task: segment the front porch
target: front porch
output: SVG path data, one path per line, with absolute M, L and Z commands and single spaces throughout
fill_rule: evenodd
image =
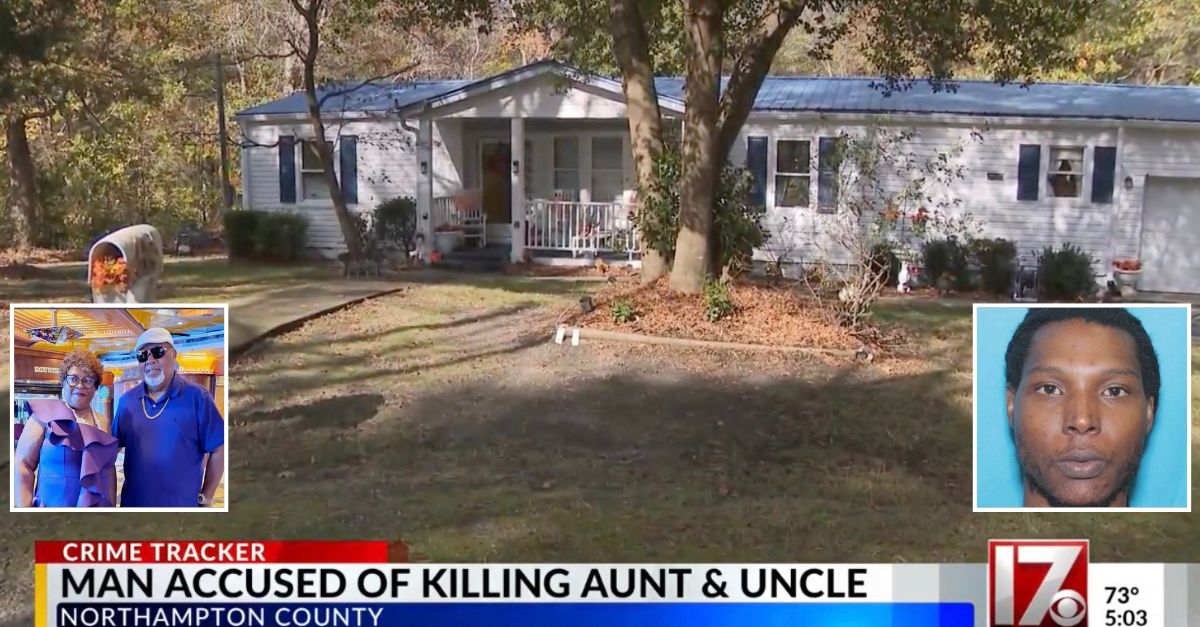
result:
M 640 244 L 632 216 L 636 207 L 632 200 L 617 202 L 586 202 L 541 198 L 520 199 L 515 219 L 504 216 L 499 224 L 489 221 L 489 215 L 512 213 L 508 207 L 494 207 L 489 211 L 484 202 L 485 195 L 479 189 L 465 189 L 453 196 L 441 196 L 433 199 L 430 218 L 435 246 L 440 232 L 453 232 L 460 243 L 458 248 L 477 249 L 506 247 L 511 260 L 561 264 L 576 260 L 586 263 L 595 258 L 632 263 L 640 261 Z
M 581 82 L 549 72 L 537 75 L 513 76 L 440 100 L 419 112 L 417 201 L 420 229 L 429 243 L 458 237 L 460 248 L 507 248 L 509 262 L 588 263 L 595 257 L 640 264 L 638 233 L 634 225 L 635 173 L 623 98 L 619 84 Z M 437 236 L 439 232 L 455 232 L 455 236 Z

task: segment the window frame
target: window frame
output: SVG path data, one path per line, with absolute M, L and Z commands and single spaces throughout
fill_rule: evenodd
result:
M 588 189 L 591 200 L 597 202 L 618 202 L 625 193 L 625 145 L 624 138 L 619 134 L 607 135 L 596 134 L 589 138 L 589 166 Z M 597 167 L 596 162 L 596 140 L 603 140 L 616 141 L 618 161 L 615 167 Z M 615 197 L 608 199 L 600 199 L 597 193 L 596 178 L 597 174 L 603 174 L 616 177 L 620 189 Z
M 813 182 L 813 144 L 812 137 L 779 137 L 769 144 L 769 158 L 771 174 L 769 182 L 771 186 L 770 192 L 772 207 L 783 209 L 805 209 L 812 208 L 813 204 L 812 186 Z M 779 166 L 780 162 L 781 146 L 785 142 L 790 143 L 805 144 L 807 148 L 807 172 L 780 171 Z M 779 183 L 781 177 L 789 177 L 804 180 L 806 189 L 805 198 L 807 202 L 803 204 L 785 204 L 781 195 Z
M 583 188 L 582 165 L 582 139 L 580 135 L 574 134 L 556 134 L 551 137 L 551 163 L 552 167 L 551 184 L 552 192 L 562 189 L 573 189 L 576 199 L 580 197 Z M 560 153 L 559 148 L 559 140 L 569 140 L 574 142 L 575 167 L 560 167 L 558 157 Z M 559 185 L 559 173 L 575 172 L 575 187 L 571 188 Z
M 328 186 L 324 179 L 324 170 L 319 161 L 319 157 L 315 145 L 315 139 L 297 137 L 295 141 L 298 153 L 296 173 L 297 203 L 316 203 L 328 201 Z M 306 193 L 305 177 L 309 175 L 320 175 L 324 193 L 321 197 L 309 197 Z M 319 162 L 312 168 L 306 168 L 304 164 L 306 147 L 313 143 L 314 158 Z M 336 176 L 340 179 L 341 174 L 338 160 L 334 159 L 333 167 Z M 331 145 L 331 151 L 336 152 L 336 148 Z
M 1086 201 L 1090 201 L 1089 191 L 1091 182 L 1089 159 L 1092 152 L 1090 145 L 1075 145 L 1063 143 L 1057 144 L 1043 144 L 1046 154 L 1044 160 L 1043 175 L 1041 179 L 1045 181 L 1045 198 L 1051 201 L 1075 203 Z M 1059 195 L 1055 192 L 1054 183 L 1055 177 L 1078 176 L 1077 193 L 1073 195 Z M 1078 171 L 1073 170 L 1066 172 L 1057 169 L 1057 162 L 1065 160 L 1061 155 L 1069 151 L 1078 151 Z

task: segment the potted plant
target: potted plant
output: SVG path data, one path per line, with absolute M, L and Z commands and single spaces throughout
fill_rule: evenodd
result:
M 1113 274 L 1114 280 L 1121 293 L 1126 296 L 1136 293 L 1137 282 L 1142 272 L 1142 265 L 1140 260 L 1131 258 L 1118 258 L 1113 261 Z
M 90 281 L 94 302 L 103 303 L 125 302 L 129 284 L 129 272 L 126 262 L 123 258 L 103 257 L 92 262 Z
M 451 224 L 441 224 L 434 229 L 434 241 L 435 249 L 443 255 L 449 254 L 460 247 L 464 236 L 464 232 L 462 228 Z

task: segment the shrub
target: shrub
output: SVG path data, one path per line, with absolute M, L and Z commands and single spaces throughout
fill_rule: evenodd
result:
M 981 287 L 984 291 L 994 294 L 1006 294 L 1012 286 L 1015 270 L 1014 264 L 1017 254 L 1016 246 L 1010 241 L 1003 239 L 982 239 L 974 241 L 975 256 L 980 266 Z
M 402 247 L 405 252 L 413 250 L 417 224 L 416 201 L 410 197 L 396 197 L 380 202 L 374 210 L 374 224 L 378 238 L 385 243 Z
M 622 297 L 614 300 L 611 306 L 611 310 L 613 321 L 620 324 L 624 324 L 636 320 L 637 316 L 632 301 L 629 297 Z
M 898 285 L 901 268 L 901 263 L 899 258 L 887 244 L 879 243 L 872 246 L 871 267 L 879 276 L 883 277 L 882 284 L 887 287 L 894 287 Z
M 726 167 L 722 171 L 714 207 L 714 226 L 719 237 L 719 266 L 724 274 L 734 276 L 740 274 L 750 266 L 754 250 L 763 247 L 769 236 L 769 232 L 764 226 L 765 209 L 750 205 L 747 201 L 750 196 L 752 177 L 742 168 Z
M 762 223 L 765 213 L 764 209 L 747 204 L 751 180 L 745 169 L 727 166 L 721 171 L 714 200 L 714 228 L 718 235 L 719 268 L 730 274 L 736 274 L 747 267 L 755 249 L 764 245 L 770 234 Z M 681 165 L 681 157 L 677 147 L 668 144 L 654 162 L 656 177 L 655 194 L 641 195 L 635 219 L 643 242 L 650 248 L 659 251 L 668 259 L 672 257 L 679 228 L 679 199 L 678 194 Z
M 305 218 L 296 214 L 268 212 L 259 216 L 254 239 L 254 253 L 257 258 L 274 261 L 293 261 L 297 259 L 306 242 L 307 222 Z
M 224 228 L 225 236 L 228 246 L 228 253 L 231 258 L 249 258 L 254 256 L 259 218 L 265 214 L 259 211 L 240 210 L 227 212 L 224 216 Z
M 704 301 L 706 316 L 710 322 L 715 322 L 733 313 L 735 308 L 729 293 L 727 284 L 722 281 L 709 280 L 705 281 L 704 292 Z
M 923 247 L 923 259 L 926 276 L 931 286 L 937 286 L 943 277 L 948 277 L 955 288 L 960 290 L 969 289 L 971 282 L 968 251 L 956 238 L 930 240 Z
M 1061 250 L 1047 246 L 1038 257 L 1038 276 L 1039 300 L 1079 302 L 1093 296 L 1098 288 L 1092 269 L 1095 260 L 1080 248 L 1067 243 Z

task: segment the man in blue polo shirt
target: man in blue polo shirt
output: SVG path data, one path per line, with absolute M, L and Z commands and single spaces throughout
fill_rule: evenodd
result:
M 170 332 L 157 327 L 146 330 L 137 341 L 135 353 L 142 368 L 143 383 L 122 394 L 112 426 L 113 434 L 124 448 L 124 481 L 120 502 L 120 507 L 210 507 L 224 469 L 224 427 L 223 420 L 208 391 L 177 373 L 176 351 Z

